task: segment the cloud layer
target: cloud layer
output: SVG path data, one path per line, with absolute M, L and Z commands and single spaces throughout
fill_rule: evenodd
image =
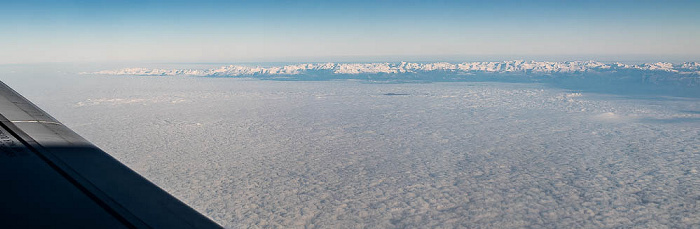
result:
M 527 228 L 691 228 L 700 223 L 698 200 L 700 196 L 699 164 L 700 104 L 696 98 L 632 99 L 553 89 L 537 84 L 478 83 L 388 84 L 367 84 L 350 81 L 290 82 L 189 77 L 81 77 L 82 84 L 49 88 L 52 95 L 44 108 L 85 137 L 152 181 L 224 226 L 231 228 Z

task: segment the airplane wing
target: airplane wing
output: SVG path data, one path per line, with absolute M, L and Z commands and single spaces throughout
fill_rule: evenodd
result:
M 222 228 L 220 226 L 172 196 L 127 167 L 68 128 L 20 95 L 5 84 L 0 81 L 0 228 L 197 228 Z

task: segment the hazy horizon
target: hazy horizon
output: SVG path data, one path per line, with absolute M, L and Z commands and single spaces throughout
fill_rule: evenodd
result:
M 115 2 L 109 1 L 38 1 L 6 1 L 0 12 L 0 30 L 7 31 L 7 35 L 0 38 L 0 64 L 52 62 L 227 62 L 330 61 L 384 58 L 411 57 L 445 59 L 470 56 L 518 57 L 537 56 L 620 57 L 624 56 L 681 57 L 699 60 L 700 46 L 696 40 L 700 35 L 698 11 L 700 3 L 696 1 L 676 1 L 672 3 L 651 1 L 487 1 L 323 1 L 257 1 L 253 2 L 201 1 L 196 2 L 176 1 Z

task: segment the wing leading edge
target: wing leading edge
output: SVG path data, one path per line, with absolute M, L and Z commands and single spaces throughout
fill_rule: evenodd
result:
M 24 98 L 5 84 L 0 81 L 0 185 L 0 227 L 5 228 L 137 228 L 221 228 L 220 226 L 164 191 L 84 139 Z

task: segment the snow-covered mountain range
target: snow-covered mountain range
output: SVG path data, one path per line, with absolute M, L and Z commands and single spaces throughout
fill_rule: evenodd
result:
M 449 63 L 445 62 L 427 63 L 413 63 L 407 62 L 391 63 L 318 63 L 295 64 L 280 66 L 265 67 L 255 66 L 232 65 L 209 69 L 168 69 L 130 68 L 93 72 L 93 74 L 122 75 L 167 76 L 216 76 L 221 77 L 295 75 L 326 73 L 341 75 L 374 74 L 406 74 L 415 73 L 446 72 L 460 74 L 483 73 L 515 73 L 538 74 L 561 73 L 608 72 L 613 72 L 630 70 L 675 73 L 683 75 L 700 75 L 700 62 L 689 62 L 677 64 L 663 62 L 639 64 L 605 63 L 594 61 L 571 61 L 561 62 L 527 61 L 514 60 L 516 61 Z

